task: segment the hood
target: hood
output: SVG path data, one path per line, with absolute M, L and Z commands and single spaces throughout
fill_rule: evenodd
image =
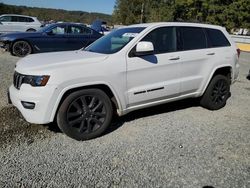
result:
M 86 63 L 93 63 L 100 62 L 108 57 L 108 55 L 106 54 L 101 54 L 79 50 L 77 51 L 56 52 L 46 53 L 28 55 L 17 62 L 16 67 L 16 71 L 21 73 L 24 74 L 31 74 L 30 70 L 31 71 L 35 71 L 40 72 L 49 71 L 53 69 L 55 69 L 59 67 L 64 67 L 68 66 L 72 67 L 72 66 L 81 64 Z
M 34 37 L 40 36 L 43 34 L 40 32 L 14 32 L 16 33 L 11 33 L 0 35 L 0 40 L 5 41 L 3 40 L 8 40 L 21 38 Z

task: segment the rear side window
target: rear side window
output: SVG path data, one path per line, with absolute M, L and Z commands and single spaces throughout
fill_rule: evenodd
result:
M 206 38 L 205 33 L 202 28 L 194 27 L 181 27 L 182 45 L 182 50 L 189 50 L 202 49 L 207 48 L 207 42 Z
M 177 48 L 176 43 L 176 29 L 173 27 L 161 27 L 163 28 L 158 28 L 152 31 L 141 40 L 143 41 L 147 41 L 152 42 L 154 46 L 154 50 L 155 54 L 165 53 L 169 52 L 173 52 L 176 51 Z
M 25 17 L 16 17 L 18 18 L 17 21 L 20 22 L 27 22 L 27 18 Z
M 209 47 L 219 47 L 230 46 L 230 44 L 226 37 L 224 35 L 221 31 L 216 29 L 211 29 L 207 28 L 205 29 L 209 40 Z

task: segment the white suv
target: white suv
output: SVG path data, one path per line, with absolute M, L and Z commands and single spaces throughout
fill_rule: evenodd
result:
M 122 115 L 135 110 L 181 99 L 199 97 L 201 106 L 215 111 L 225 106 L 227 100 L 230 96 L 230 84 L 234 82 L 238 76 L 239 66 L 238 62 L 239 51 L 223 27 L 210 25 L 187 23 L 152 23 L 128 26 L 114 31 L 98 40 L 85 49 L 77 51 L 30 55 L 20 60 L 16 65 L 13 84 L 9 89 L 10 101 L 17 107 L 28 122 L 40 124 L 46 124 L 55 120 L 62 131 L 69 136 L 78 140 L 83 140 L 93 138 L 102 134 L 112 121 L 113 112 Z
M 10 14 L 0 15 L 0 33 L 19 32 L 33 31 L 37 31 L 41 26 L 41 24 L 36 17 L 25 16 L 23 15 Z

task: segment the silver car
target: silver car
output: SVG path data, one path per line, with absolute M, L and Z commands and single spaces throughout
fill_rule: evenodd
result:
M 11 14 L 5 14 L 0 16 L 0 33 L 18 32 L 35 31 L 36 31 L 41 27 L 41 23 L 39 21 L 36 17 L 32 17 L 23 15 Z

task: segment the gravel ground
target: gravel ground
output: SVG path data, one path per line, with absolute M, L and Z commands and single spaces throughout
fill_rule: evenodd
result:
M 7 104 L 6 91 L 12 80 L 13 68 L 18 58 L 12 57 L 6 53 L 0 53 L 0 79 L 1 83 L 0 92 L 0 187 L 201 187 L 242 187 L 250 187 L 250 82 L 246 78 L 250 65 L 250 54 L 241 53 L 241 71 L 239 79 L 232 87 L 232 96 L 228 101 L 226 107 L 218 111 L 209 111 L 200 107 L 192 100 L 185 100 L 138 111 L 127 115 L 114 121 L 111 127 L 104 136 L 89 141 L 79 142 L 71 139 L 60 132 L 55 124 L 43 125 L 36 125 L 27 123 L 15 108 Z

